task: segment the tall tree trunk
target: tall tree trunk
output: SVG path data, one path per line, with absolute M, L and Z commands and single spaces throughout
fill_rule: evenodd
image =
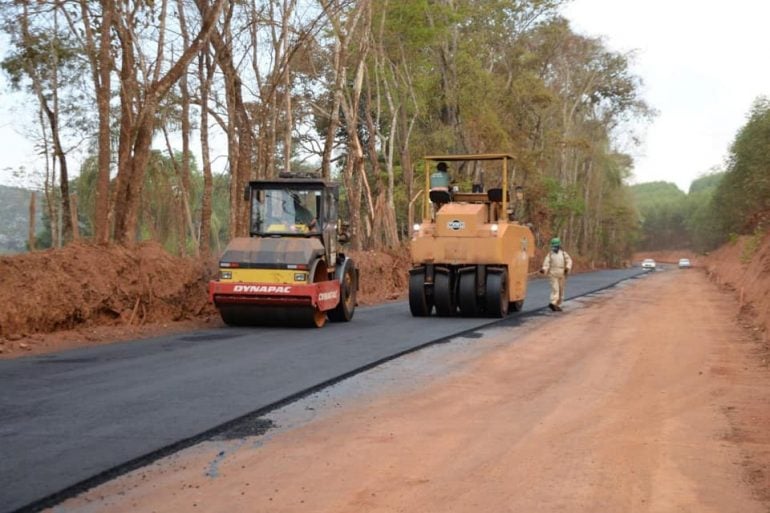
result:
M 190 114 L 190 98 L 187 77 L 188 73 L 186 69 L 179 81 L 181 96 L 182 117 L 181 121 L 182 135 L 182 151 L 183 159 L 181 168 L 182 201 L 185 218 L 192 242 L 191 246 L 196 257 L 199 254 L 197 236 L 194 224 L 190 203 L 191 188 L 190 165 L 192 154 L 190 150 L 190 133 L 191 129 Z M 189 37 L 184 10 L 184 6 L 182 0 L 178 0 L 177 8 L 178 12 L 180 27 L 183 38 L 183 44 L 186 49 L 189 45 Z
M 115 221 L 116 240 L 125 245 L 131 245 L 136 241 L 139 206 L 146 167 L 149 160 L 150 151 L 155 124 L 155 117 L 160 100 L 179 79 L 191 61 L 199 52 L 211 35 L 224 0 L 215 0 L 211 8 L 199 7 L 203 19 L 200 31 L 178 59 L 161 78 L 159 66 L 151 83 L 144 88 L 142 100 L 138 107 L 134 104 L 130 93 L 120 95 L 124 110 L 131 110 L 136 107 L 135 122 L 129 126 L 129 132 L 136 135 L 120 155 L 125 160 L 119 160 L 116 210 Z M 120 29 L 124 63 L 127 60 L 134 61 L 135 46 L 133 39 L 133 26 L 124 24 Z M 163 39 L 165 28 L 166 0 L 161 11 L 157 60 L 158 66 L 163 57 Z
M 208 119 L 208 101 L 209 91 L 213 70 L 209 51 L 207 50 L 199 55 L 198 71 L 201 102 L 200 125 L 200 137 L 203 172 L 203 188 L 201 208 L 201 223 L 199 240 L 200 254 L 205 257 L 210 255 L 212 199 L 213 180 L 211 166 L 209 144 Z
M 95 67 L 92 59 L 92 72 L 96 93 L 99 122 L 97 163 L 98 167 L 95 203 L 95 239 L 97 243 L 104 244 L 109 240 L 110 225 L 109 218 L 110 207 L 109 192 L 111 154 L 110 115 L 111 74 L 113 61 L 111 50 L 111 33 L 114 10 L 113 0 L 102 0 L 102 22 L 98 54 L 98 63 Z M 86 0 L 81 0 L 82 11 L 87 11 Z
M 56 180 L 55 165 L 52 165 L 52 159 L 50 154 L 45 117 L 42 108 L 38 110 L 38 122 L 41 126 L 43 153 L 45 164 L 44 195 L 48 217 L 49 230 L 51 237 L 51 247 L 55 248 L 60 247 L 59 228 L 57 201 L 55 199 L 56 195 L 54 191 Z
M 283 146 L 284 154 L 284 171 L 291 174 L 292 141 L 293 129 L 292 94 L 291 69 L 291 63 L 289 49 L 289 19 L 293 11 L 294 2 L 288 0 L 284 0 L 282 12 L 281 53 L 283 90 L 285 103 L 284 136 Z
M 77 195 L 72 195 L 70 203 L 70 220 L 72 228 L 72 240 L 75 241 L 79 240 L 80 236 L 78 218 L 78 212 Z
M 61 142 L 60 131 L 59 81 L 58 76 L 58 54 L 52 46 L 50 54 L 53 60 L 52 67 L 52 96 L 53 110 L 49 110 L 46 104 L 46 109 L 51 125 L 54 148 L 55 153 L 59 162 L 61 199 L 62 204 L 63 222 L 63 238 L 68 241 L 71 238 L 77 238 L 75 232 L 77 231 L 76 222 L 72 220 L 71 211 L 71 203 L 69 191 L 69 175 L 66 154 Z M 54 11 L 54 31 L 58 34 L 58 23 L 59 19 L 58 10 Z
M 331 107 L 329 111 L 329 123 L 326 131 L 326 135 L 323 148 L 321 169 L 323 178 L 327 180 L 331 178 L 331 159 L 335 137 L 340 121 L 340 111 L 343 94 L 343 85 L 344 79 L 347 73 L 347 68 L 345 64 L 346 58 L 345 46 L 343 44 L 342 35 L 334 42 L 333 59 L 333 69 L 334 77 L 332 89 L 332 98 Z
M 362 189 L 366 188 L 370 213 L 374 210 L 366 176 L 363 149 L 358 135 L 359 121 L 359 109 L 364 73 L 364 64 L 366 60 L 371 23 L 371 6 L 368 0 L 358 1 L 349 14 L 344 27 L 339 17 L 339 12 L 329 4 L 328 0 L 321 0 L 324 11 L 332 25 L 340 46 L 338 68 L 340 73 L 336 79 L 340 83 L 341 107 L 344 114 L 348 139 L 347 150 L 347 157 L 343 171 L 343 182 L 346 188 L 350 211 L 351 245 L 356 249 L 362 249 L 365 239 L 369 237 L 370 224 L 366 223 L 367 234 L 361 234 L 361 199 Z M 347 57 L 346 53 L 349 45 L 353 44 L 353 35 L 357 35 L 354 41 L 358 44 L 355 56 L 355 73 L 349 94 L 345 95 L 341 88 L 346 78 Z M 329 141 L 331 136 L 327 134 L 327 144 L 324 151 L 331 151 Z M 335 112 L 331 111 L 331 117 L 335 116 Z M 364 23 L 359 27 L 361 19 Z
M 115 10 L 114 0 L 104 0 L 100 2 L 102 13 L 99 28 L 99 43 L 97 47 L 94 23 L 91 20 L 89 8 L 95 4 L 86 0 L 79 0 L 80 13 L 82 18 L 82 29 L 76 26 L 71 13 L 66 8 L 61 11 L 67 20 L 72 32 L 82 33 L 85 47 L 85 55 L 88 60 L 97 104 L 98 126 L 97 173 L 94 210 L 94 241 L 104 245 L 109 239 L 110 219 L 109 221 L 110 205 L 109 189 L 111 156 L 110 110 L 111 78 L 113 64 L 111 39 Z
M 36 244 L 36 194 L 33 190 L 30 195 L 29 210 L 28 237 L 28 247 L 29 251 L 34 251 Z
M 234 62 L 230 33 L 230 22 L 233 13 L 231 4 L 227 13 L 222 31 L 214 31 L 211 35 L 211 43 L 215 50 L 215 58 L 224 76 L 228 113 L 228 159 L 230 170 L 230 201 L 229 234 L 230 238 L 247 235 L 248 231 L 248 204 L 243 201 L 243 192 L 248 183 L 253 163 L 253 135 L 251 131 L 251 121 L 243 98 L 242 82 Z M 199 6 L 205 5 L 201 0 L 195 0 Z
M 45 114 L 51 133 L 51 139 L 53 147 L 54 159 L 59 163 L 60 177 L 60 198 L 61 204 L 63 239 L 68 240 L 72 232 L 70 213 L 69 182 L 67 160 L 61 141 L 58 114 L 58 62 L 55 49 L 51 48 L 50 54 L 54 62 L 50 62 L 51 67 L 52 85 L 51 83 L 53 107 L 49 104 L 47 95 L 43 92 L 43 84 L 40 75 L 30 60 L 25 60 L 26 72 L 32 81 L 32 85 L 39 102 L 41 110 Z M 22 36 L 25 46 L 33 47 L 32 37 L 29 31 L 29 18 L 28 5 L 25 1 L 23 5 L 23 12 L 20 20 Z M 58 19 L 57 10 L 54 14 L 54 26 Z

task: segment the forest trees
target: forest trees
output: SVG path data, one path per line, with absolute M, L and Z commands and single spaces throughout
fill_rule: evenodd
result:
M 756 100 L 749 113 L 747 122 L 739 131 L 731 148 L 725 176 L 715 191 L 711 206 L 714 215 L 719 217 L 721 233 L 723 237 L 731 233 L 746 234 L 758 229 L 767 230 L 770 226 L 770 98 L 762 97 Z
M 709 251 L 738 235 L 748 235 L 768 230 L 770 226 L 770 100 L 761 96 L 754 103 L 748 115 L 746 124 L 739 130 L 731 147 L 724 171 L 716 170 L 693 181 L 686 196 L 672 183 L 658 182 L 636 185 L 632 187 L 642 221 L 642 239 L 639 246 L 643 249 L 670 249 L 689 248 L 698 251 Z
M 507 152 L 516 156 L 510 183 L 527 187 L 531 219 L 541 239 L 558 232 L 568 244 L 593 259 L 612 260 L 628 249 L 637 219 L 625 182 L 633 163 L 617 149 L 615 142 L 629 120 L 649 117 L 652 113 L 639 95 L 639 80 L 630 72 L 628 57 L 608 50 L 600 40 L 576 34 L 559 15 L 560 0 L 245 0 L 165 0 L 155 1 L 19 0 L 0 8 L 5 32 L 17 36 L 3 67 L 33 89 L 42 62 L 51 65 L 50 50 L 34 53 L 30 35 L 48 33 L 66 53 L 52 61 L 60 68 L 58 81 L 45 81 L 39 107 L 42 113 L 49 98 L 72 99 L 81 109 L 62 108 L 58 127 L 78 126 L 78 132 L 66 131 L 58 149 L 49 122 L 42 136 L 59 155 L 78 138 L 86 142 L 79 186 L 94 239 L 130 244 L 139 239 L 176 233 L 173 250 L 206 253 L 223 221 L 230 237 L 247 234 L 247 214 L 241 190 L 248 180 L 313 169 L 322 177 L 341 180 L 355 248 L 394 247 L 408 236 L 407 204 L 423 184 L 419 155 L 459 152 Z M 170 215 L 178 226 L 168 231 L 146 215 Z M 178 206 L 172 209 L 144 208 L 164 199 Z M 79 66 L 79 76 L 66 75 L 64 62 Z M 221 204 L 223 182 L 229 189 L 229 200 Z M 168 169 L 156 151 L 167 151 Z M 469 178 L 470 169 L 461 169 L 459 178 Z M 157 189 L 146 190 L 148 175 Z M 199 154 L 203 175 L 196 169 Z M 58 183 L 70 183 L 62 173 Z

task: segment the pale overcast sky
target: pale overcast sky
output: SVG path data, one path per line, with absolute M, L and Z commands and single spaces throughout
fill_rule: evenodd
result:
M 633 152 L 635 160 L 634 183 L 661 180 L 674 182 L 686 192 L 692 180 L 716 166 L 721 166 L 738 129 L 743 125 L 754 99 L 761 95 L 770 96 L 770 35 L 767 30 L 770 19 L 770 2 L 762 0 L 733 0 L 729 2 L 709 0 L 574 0 L 563 10 L 575 30 L 585 35 L 602 36 L 607 46 L 617 51 L 637 50 L 633 70 L 644 80 L 644 97 L 659 114 L 648 127 L 643 146 Z
M 563 9 L 575 30 L 585 35 L 602 37 L 609 48 L 620 52 L 637 51 L 632 70 L 644 80 L 644 97 L 659 114 L 644 132 L 644 144 L 631 152 L 636 160 L 633 182 L 661 180 L 672 181 L 686 191 L 694 178 L 722 164 L 737 130 L 741 127 L 754 99 L 761 95 L 770 95 L 770 37 L 767 26 L 770 16 L 770 3 L 763 0 L 734 0 L 730 2 L 707 0 L 574 0 Z M 14 120 L 26 117 L 23 125 L 30 126 L 25 105 L 31 98 L 4 93 L 0 98 L 0 184 L 10 184 L 14 182 L 7 167 L 32 166 L 36 159 L 31 144 L 20 134 L 21 126 Z M 7 91 L 4 79 L 0 77 L 0 89 Z

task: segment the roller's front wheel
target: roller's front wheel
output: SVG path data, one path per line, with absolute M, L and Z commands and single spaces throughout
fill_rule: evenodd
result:
M 327 316 L 326 312 L 318 310 L 313 310 L 312 320 L 312 324 L 317 328 L 321 328 L 326 324 Z
M 506 316 L 508 313 L 509 300 L 508 299 L 507 274 L 506 270 L 498 273 L 488 273 L 487 276 L 485 301 L 486 299 L 486 311 L 489 316 L 501 318 Z
M 476 294 L 477 288 L 475 272 L 467 272 L 460 275 L 459 284 L 458 302 L 461 314 L 464 316 L 475 317 L 480 313 L 479 303 Z
M 415 317 L 425 317 L 430 315 L 433 305 L 426 293 L 425 288 L 425 276 L 424 272 L 410 274 L 409 279 L 409 305 L 411 314 Z
M 444 317 L 456 315 L 456 306 L 452 280 L 450 273 L 436 273 L 434 280 L 434 299 L 437 315 Z
M 353 317 L 356 304 L 356 289 L 357 289 L 355 269 L 353 265 L 346 265 L 340 277 L 340 302 L 336 307 L 328 312 L 329 320 L 333 322 L 349 322 Z

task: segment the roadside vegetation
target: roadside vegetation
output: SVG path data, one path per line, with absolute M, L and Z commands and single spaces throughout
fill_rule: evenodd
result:
M 738 131 L 723 170 L 714 172 L 693 181 L 687 194 L 669 182 L 653 182 L 631 186 L 641 220 L 641 234 L 639 245 L 640 250 L 658 250 L 690 248 L 701 252 L 710 251 L 725 243 L 733 243 L 742 235 L 751 236 L 743 251 L 742 261 L 749 261 L 770 226 L 770 99 L 760 97 L 754 103 L 744 126 Z
M 407 205 L 424 184 L 422 154 L 508 152 L 516 157 L 511 184 L 526 187 L 528 216 L 541 240 L 558 233 L 567 245 L 590 260 L 616 263 L 631 250 L 638 218 L 624 180 L 629 177 L 633 161 L 615 144 L 622 133 L 628 141 L 628 122 L 648 119 L 653 113 L 640 96 L 640 80 L 629 71 L 629 56 L 608 50 L 600 39 L 577 35 L 559 13 L 559 0 L 497 1 L 284 0 L 280 2 L 185 1 L 71 2 L 45 1 L 4 3 L 0 9 L 0 23 L 10 42 L 1 64 L 12 85 L 30 97 L 29 120 L 19 120 L 35 130 L 41 157 L 39 167 L 30 170 L 42 193 L 44 234 L 29 245 L 57 248 L 79 237 L 128 245 L 153 238 L 175 254 L 214 254 L 230 237 L 246 234 L 247 211 L 240 198 L 247 180 L 308 171 L 341 181 L 353 249 L 397 247 L 408 237 Z M 458 169 L 454 179 L 469 182 L 475 169 Z

